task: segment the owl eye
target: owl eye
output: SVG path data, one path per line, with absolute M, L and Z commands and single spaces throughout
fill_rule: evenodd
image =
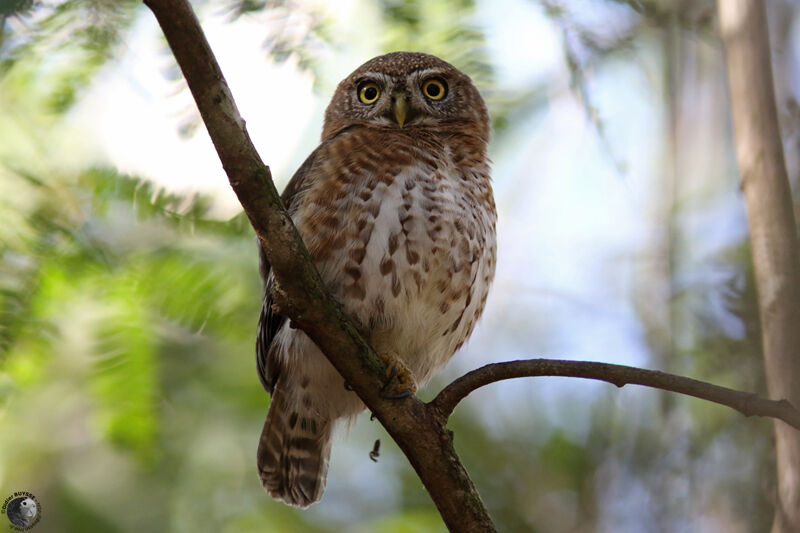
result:
M 424 82 L 422 86 L 422 91 L 426 97 L 432 100 L 441 100 L 447 94 L 447 86 L 444 81 L 436 78 L 432 78 Z
M 358 92 L 360 101 L 365 104 L 371 104 L 375 102 L 380 95 L 380 90 L 377 84 L 372 82 L 368 82 L 361 85 Z

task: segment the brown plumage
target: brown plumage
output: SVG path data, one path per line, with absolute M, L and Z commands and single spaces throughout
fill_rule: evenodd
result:
M 369 60 L 340 83 L 326 112 L 321 143 L 302 165 L 283 192 L 284 201 L 325 283 L 378 353 L 399 359 L 422 385 L 446 362 L 468 337 L 482 311 L 494 273 L 496 246 L 495 215 L 486 150 L 490 126 L 485 104 L 468 77 L 444 61 L 427 54 L 396 52 Z M 302 508 L 320 500 L 325 485 L 332 429 L 337 422 L 350 420 L 365 408 L 355 394 L 346 390 L 341 377 L 311 340 L 272 309 L 271 290 L 275 282 L 262 249 L 261 271 L 265 286 L 257 339 L 257 364 L 262 385 L 273 396 L 258 448 L 258 467 L 263 486 L 273 497 Z

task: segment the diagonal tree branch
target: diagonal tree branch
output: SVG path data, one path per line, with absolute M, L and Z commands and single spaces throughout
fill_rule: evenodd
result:
M 398 400 L 388 400 L 380 396 L 387 369 L 325 289 L 302 241 L 280 200 L 268 169 L 261 160 L 250 139 L 227 84 L 188 0 L 143 0 L 156 17 L 187 82 L 228 177 L 231 185 L 264 247 L 279 287 L 275 298 L 281 310 L 313 340 L 405 453 L 436 505 L 450 531 L 491 532 L 496 530 L 473 484 L 455 453 L 450 434 L 434 415 L 434 411 L 414 397 Z
M 438 410 L 441 416 L 446 420 L 460 401 L 477 388 L 502 380 L 524 377 L 550 376 L 573 377 L 605 381 L 621 387 L 627 384 L 641 385 L 691 396 L 730 407 L 747 416 L 764 416 L 782 420 L 800 431 L 800 412 L 786 400 L 776 401 L 762 398 L 754 394 L 739 391 L 693 379 L 663 372 L 627 366 L 596 362 L 543 359 L 531 359 L 489 364 L 466 374 L 445 387 L 429 404 Z

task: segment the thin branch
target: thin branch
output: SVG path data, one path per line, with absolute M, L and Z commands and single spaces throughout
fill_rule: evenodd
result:
M 627 384 L 641 385 L 691 396 L 730 407 L 747 416 L 762 416 L 780 419 L 800 431 L 800 412 L 786 400 L 776 401 L 762 398 L 754 394 L 739 391 L 693 379 L 663 372 L 607 363 L 542 359 L 532 359 L 490 364 L 472 371 L 457 379 L 446 387 L 429 404 L 438 410 L 444 420 L 448 418 L 459 402 L 477 388 L 502 380 L 524 377 L 551 376 L 574 377 L 604 381 L 621 387 Z

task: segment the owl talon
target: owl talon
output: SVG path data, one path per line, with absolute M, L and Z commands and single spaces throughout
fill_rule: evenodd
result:
M 402 399 L 413 395 L 416 391 L 416 384 L 411 372 L 397 356 L 387 353 L 388 354 L 378 354 L 387 366 L 387 379 L 384 386 L 381 391 L 381 396 L 388 399 Z
M 345 380 L 344 385 L 344 389 L 348 391 L 352 391 L 354 390 Z
M 383 398 L 396 400 L 397 399 L 402 399 L 411 396 L 413 393 L 411 388 L 409 387 L 397 392 L 391 393 L 387 391 L 385 387 L 382 391 L 381 395 Z

